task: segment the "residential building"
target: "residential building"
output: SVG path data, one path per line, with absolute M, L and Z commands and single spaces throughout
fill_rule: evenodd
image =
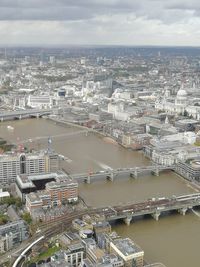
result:
M 76 202 L 78 199 L 78 183 L 74 181 L 70 180 L 63 180 L 59 179 L 59 181 L 53 181 L 49 183 L 46 184 L 46 191 L 50 194 L 51 198 L 51 200 L 55 205 L 59 205 L 65 201 L 70 202 Z
M 67 176 L 64 172 L 60 171 L 61 172 L 47 174 L 43 175 L 31 176 L 27 177 L 28 181 L 23 184 L 18 182 L 21 181 L 19 175 L 16 182 L 22 186 L 20 187 L 28 185 L 28 188 L 32 188 L 36 189 L 37 185 L 35 182 L 39 181 L 40 187 L 43 181 L 45 188 L 46 189 L 34 192 L 27 194 L 27 190 L 25 193 L 22 193 L 24 199 L 25 194 L 26 202 L 26 207 L 28 211 L 32 213 L 34 210 L 42 208 L 46 209 L 50 207 L 59 206 L 66 202 L 76 202 L 78 199 L 78 183 L 73 180 Z

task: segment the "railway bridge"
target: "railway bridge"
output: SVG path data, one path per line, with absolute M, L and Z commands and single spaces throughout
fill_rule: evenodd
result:
M 108 221 L 118 220 L 119 219 L 123 219 L 126 224 L 129 225 L 132 219 L 139 216 L 151 215 L 155 220 L 158 220 L 160 215 L 163 213 L 174 211 L 178 211 L 180 214 L 185 215 L 187 211 L 193 209 L 195 207 L 200 206 L 200 193 L 194 193 L 196 194 L 185 195 L 177 196 L 179 197 L 174 196 L 170 198 L 160 197 L 162 198 L 153 198 L 143 202 L 130 204 L 126 205 L 107 208 L 102 211 Z
M 200 193 L 193 194 L 177 196 L 174 196 L 170 198 L 162 197 L 149 199 L 146 201 L 129 204 L 120 205 L 111 207 L 101 208 L 90 208 L 81 212 L 74 211 L 71 214 L 67 213 L 66 216 L 61 219 L 59 217 L 58 221 L 44 223 L 41 227 L 40 237 L 37 233 L 34 240 L 32 236 L 31 241 L 28 245 L 23 246 L 23 251 L 19 255 L 14 262 L 12 266 L 15 267 L 20 266 L 20 262 L 25 258 L 28 251 L 36 244 L 42 241 L 47 240 L 51 237 L 59 233 L 63 232 L 63 230 L 70 226 L 74 219 L 80 218 L 84 215 L 100 214 L 105 216 L 105 220 L 109 221 L 109 222 L 121 219 L 123 219 L 126 224 L 129 226 L 133 218 L 140 216 L 150 215 L 156 220 L 158 220 L 160 215 L 165 212 L 176 211 L 183 215 L 186 215 L 187 210 L 192 209 L 195 207 L 200 206 Z M 0 264 L 6 261 L 7 257 L 7 254 L 0 259 Z

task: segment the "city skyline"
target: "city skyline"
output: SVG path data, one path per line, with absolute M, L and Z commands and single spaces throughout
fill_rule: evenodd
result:
M 199 248 L 200 164 L 200 48 L 189 47 L 115 46 L 60 46 L 55 48 L 49 44 L 36 47 L 30 46 L 17 46 L 0 48 L 0 243 L 0 265 L 18 267 L 22 266 L 59 267 L 73 266 L 124 267 L 132 266 L 139 267 L 178 267 L 199 266 L 198 252 Z
M 43 45 L 57 46 L 74 45 L 112 45 L 155 46 L 200 46 L 200 33 L 199 29 L 200 17 L 200 6 L 199 2 L 195 0 L 189 2 L 181 0 L 171 0 L 166 2 L 159 0 L 144 0 L 139 2 L 127 0 L 122 2 L 117 0 L 101 1 L 97 0 L 73 1 L 69 0 L 65 1 L 61 0 L 55 1 L 51 0 L 37 1 L 12 1 L 14 0 L 6 1 L 2 0 L 0 3 L 0 31 L 1 37 L 0 46 L 7 45 L 11 46 L 20 45 Z

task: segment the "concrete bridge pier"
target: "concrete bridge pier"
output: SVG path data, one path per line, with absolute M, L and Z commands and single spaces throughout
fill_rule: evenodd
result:
M 135 170 L 134 171 L 130 173 L 130 177 L 132 177 L 136 179 L 137 177 L 138 179 L 138 172 L 139 171 Z
M 19 118 L 20 121 L 22 119 L 22 115 L 20 115 Z
M 36 118 L 39 118 L 40 116 L 40 114 L 38 112 L 36 115 Z
M 114 175 L 115 177 L 114 172 L 112 172 L 107 175 L 107 179 L 113 182 L 114 180 Z
M 110 179 L 113 183 L 114 179 L 114 172 L 112 172 L 110 176 Z
M 5 121 L 4 120 L 3 116 L 1 119 L 1 122 Z
M 159 176 L 160 172 L 158 168 L 152 171 L 153 176 L 154 175 L 157 176 Z
M 182 208 L 177 211 L 182 215 L 185 216 L 186 212 L 187 212 L 188 208 Z
M 124 217 L 124 221 L 127 226 L 129 226 L 131 222 L 132 218 L 132 216 L 128 215 L 125 219 Z
M 156 212 L 152 214 L 152 216 L 157 222 L 159 219 L 159 217 L 161 213 L 160 212 Z
M 91 176 L 88 175 L 86 179 L 86 183 L 89 184 L 91 183 Z

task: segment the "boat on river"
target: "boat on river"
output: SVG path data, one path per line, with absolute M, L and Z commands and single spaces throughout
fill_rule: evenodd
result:
M 14 127 L 13 127 L 9 125 L 7 127 L 8 130 L 14 130 Z

